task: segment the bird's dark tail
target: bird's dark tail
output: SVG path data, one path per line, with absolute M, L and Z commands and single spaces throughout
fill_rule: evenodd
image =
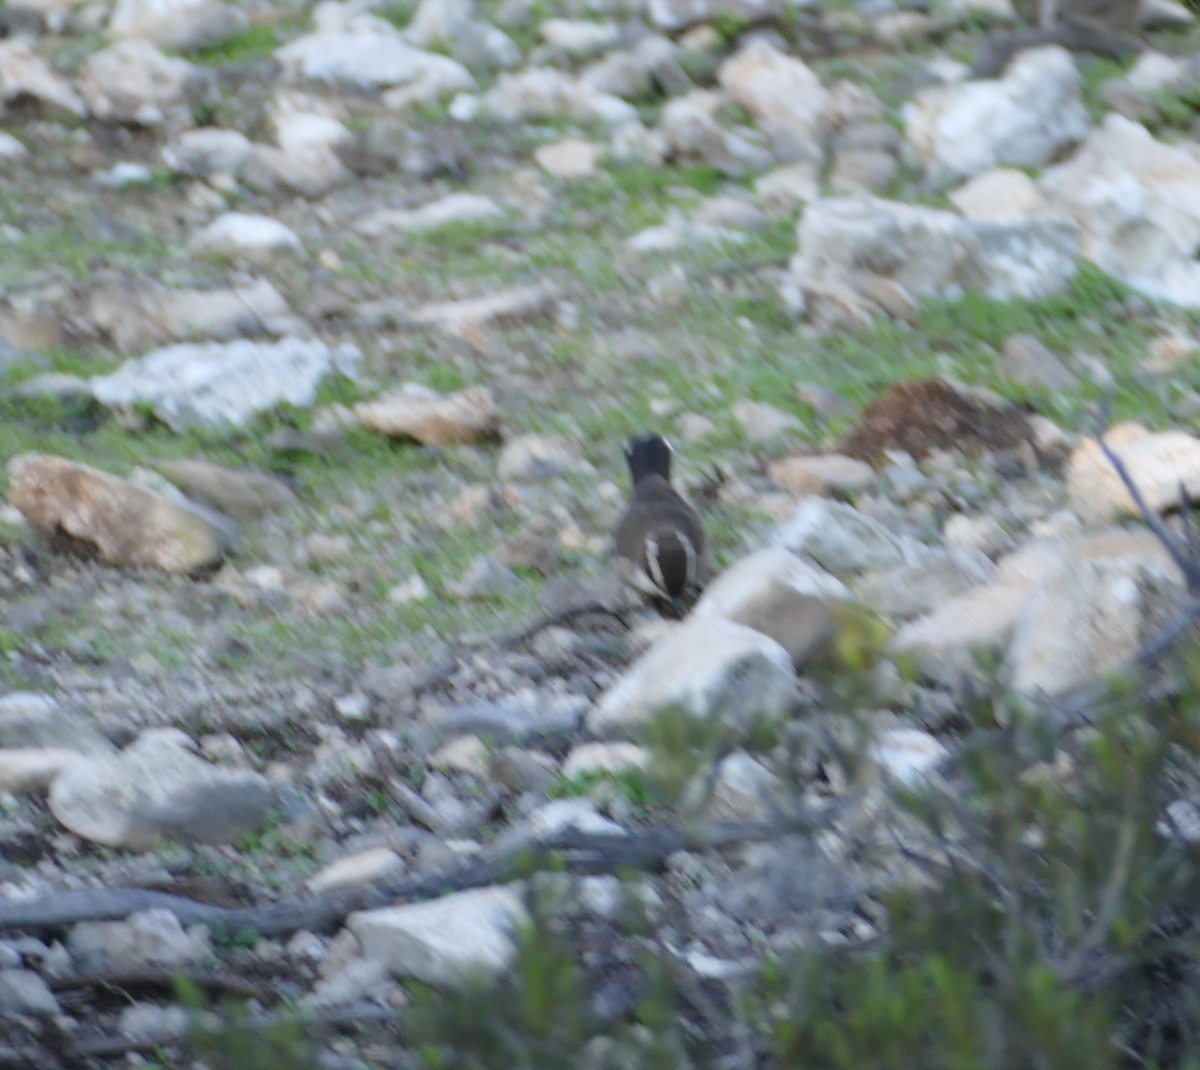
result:
M 672 450 L 667 440 L 657 433 L 646 433 L 630 439 L 625 451 L 633 482 L 635 486 L 643 479 L 652 475 L 658 475 L 669 482 Z

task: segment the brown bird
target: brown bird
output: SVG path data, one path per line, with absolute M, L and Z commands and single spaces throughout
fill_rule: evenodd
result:
M 625 451 L 633 482 L 632 496 L 615 532 L 615 545 L 619 570 L 625 582 L 645 594 L 674 601 L 691 593 L 703 583 L 708 571 L 704 530 L 699 517 L 693 508 L 670 484 L 672 448 L 665 438 L 655 433 L 647 433 L 631 439 Z

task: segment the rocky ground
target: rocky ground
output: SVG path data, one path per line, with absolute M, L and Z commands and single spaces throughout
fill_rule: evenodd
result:
M 445 0 L 284 4 L 263 0 L 10 0 L 0 15 L 0 448 L 7 463 L 0 557 L 0 1065 L 177 1064 L 189 1020 L 246 998 L 259 1036 L 297 1007 L 325 1023 L 320 1066 L 438 1065 L 399 1039 L 432 993 L 465 993 L 476 976 L 513 981 L 516 920 L 542 933 L 568 919 L 590 984 L 590 1065 L 668 1065 L 646 1028 L 647 948 L 669 964 L 688 1028 L 721 1066 L 768 1065 L 767 1045 L 721 1017 L 772 947 L 868 945 L 881 931 L 878 890 L 923 883 L 886 790 L 935 782 L 969 735 L 969 687 L 1003 688 L 1006 704 L 1063 715 L 1191 604 L 1190 563 L 1135 519 L 1141 511 L 1094 436 L 1100 426 L 1153 511 L 1200 493 L 1200 265 L 1199 33 L 1186 9 L 1158 0 L 1143 7 L 1144 53 L 1120 62 L 1048 47 L 1022 53 L 997 80 L 967 77 L 986 35 L 1012 28 L 1008 0 L 795 4 L 781 0 Z M 653 426 L 675 442 L 678 482 L 701 510 L 721 576 L 680 622 L 631 601 L 613 584 L 608 539 L 627 493 L 623 440 Z M 552 848 L 571 877 L 533 879 Z M 239 1056 L 206 1052 L 210 1066 L 280 1065 Z

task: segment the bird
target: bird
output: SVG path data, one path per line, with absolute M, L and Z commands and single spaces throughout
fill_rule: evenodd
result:
M 707 576 L 706 540 L 702 523 L 696 511 L 671 484 L 672 447 L 661 434 L 649 432 L 632 437 L 624 450 L 633 483 L 632 494 L 617 526 L 614 539 L 619 574 L 628 585 L 651 598 L 675 603 L 697 590 Z

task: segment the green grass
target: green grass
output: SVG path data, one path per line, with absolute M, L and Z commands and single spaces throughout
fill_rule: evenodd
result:
M 271 56 L 280 43 L 277 29 L 258 24 L 224 40 L 193 51 L 189 54 L 189 58 L 198 64 L 212 66 L 239 63 L 252 59 Z

